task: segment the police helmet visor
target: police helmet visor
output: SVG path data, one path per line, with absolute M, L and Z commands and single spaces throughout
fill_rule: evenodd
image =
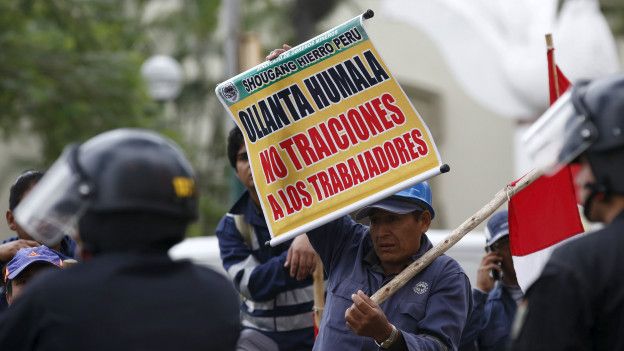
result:
M 15 211 L 15 217 L 20 226 L 35 240 L 47 246 L 56 246 L 65 235 L 77 236 L 78 221 L 86 209 L 87 203 L 80 195 L 78 189 L 81 185 L 82 179 L 72 166 L 72 158 L 78 148 L 74 146 L 68 148 L 26 197 L 18 206 Z
M 596 134 L 594 125 L 583 113 L 579 112 L 580 108 L 574 104 L 574 100 L 571 92 L 566 92 L 532 125 L 523 137 L 524 148 L 532 160 L 533 167 L 545 174 L 553 175 L 567 164 L 574 160 L 592 144 Z

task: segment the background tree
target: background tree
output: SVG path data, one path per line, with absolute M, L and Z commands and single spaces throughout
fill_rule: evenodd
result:
M 599 0 L 601 9 L 608 21 L 611 28 L 616 36 L 624 37 L 624 1 L 620 0 Z
M 24 131 L 35 135 L 42 143 L 42 158 L 40 164 L 47 165 L 58 156 L 65 144 L 86 139 L 102 131 L 118 127 L 152 127 L 158 114 L 157 107 L 147 96 L 138 70 L 145 57 L 137 48 L 142 46 L 145 40 L 138 22 L 122 1 L 94 0 L 89 1 L 73 0 L 61 0 L 40 1 L 17 0 L 0 2 L 0 130 L 4 138 L 9 138 L 17 131 Z

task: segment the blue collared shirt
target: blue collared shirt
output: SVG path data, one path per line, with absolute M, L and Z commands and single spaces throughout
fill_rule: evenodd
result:
M 308 232 L 310 241 L 321 258 L 328 276 L 326 304 L 319 334 L 313 350 L 379 350 L 373 339 L 357 335 L 347 327 L 344 316 L 346 309 L 352 305 L 351 295 L 360 290 L 370 296 L 393 278 L 383 274 L 371 242 L 368 227 L 355 223 L 350 217 L 346 216 Z M 461 334 L 471 307 L 471 293 L 469 280 L 458 263 L 446 255 L 442 255 L 380 305 L 389 321 L 401 331 L 409 350 L 456 350 L 459 344 Z M 420 248 L 412 259 L 417 259 L 433 246 L 423 234 Z

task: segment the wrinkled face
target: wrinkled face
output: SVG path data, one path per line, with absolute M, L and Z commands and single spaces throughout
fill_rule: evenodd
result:
M 431 220 L 431 214 L 427 211 L 420 214 L 410 213 L 401 215 L 378 209 L 370 215 L 370 233 L 373 243 L 375 251 L 383 266 L 388 265 L 400 266 L 409 264 L 413 255 L 419 250 L 422 234 L 428 230 Z
M 254 191 L 254 184 L 248 157 L 245 145 L 243 144 L 237 153 L 236 160 L 236 175 L 238 178 L 249 191 Z

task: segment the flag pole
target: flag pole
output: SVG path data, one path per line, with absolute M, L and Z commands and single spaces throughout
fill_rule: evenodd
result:
M 459 241 L 459 240 L 487 218 L 514 195 L 540 177 L 542 173 L 534 169 L 518 181 L 514 183 L 509 184 L 497 192 L 495 196 L 488 203 L 466 220 L 458 227 L 449 234 L 445 239 L 407 267 L 387 284 L 370 297 L 379 305 L 391 296 L 438 257 Z
M 547 49 L 547 53 L 549 60 L 549 70 L 551 73 L 553 79 L 552 80 L 554 86 L 555 92 L 555 97 L 557 98 L 561 95 L 558 78 L 557 68 L 554 56 L 554 44 L 553 39 L 551 33 L 546 33 L 545 37 Z
M 313 281 L 314 303 L 313 309 L 315 330 L 319 330 L 322 317 L 325 304 L 324 270 L 322 262 L 319 258 L 317 261 L 316 267 L 313 273 Z

